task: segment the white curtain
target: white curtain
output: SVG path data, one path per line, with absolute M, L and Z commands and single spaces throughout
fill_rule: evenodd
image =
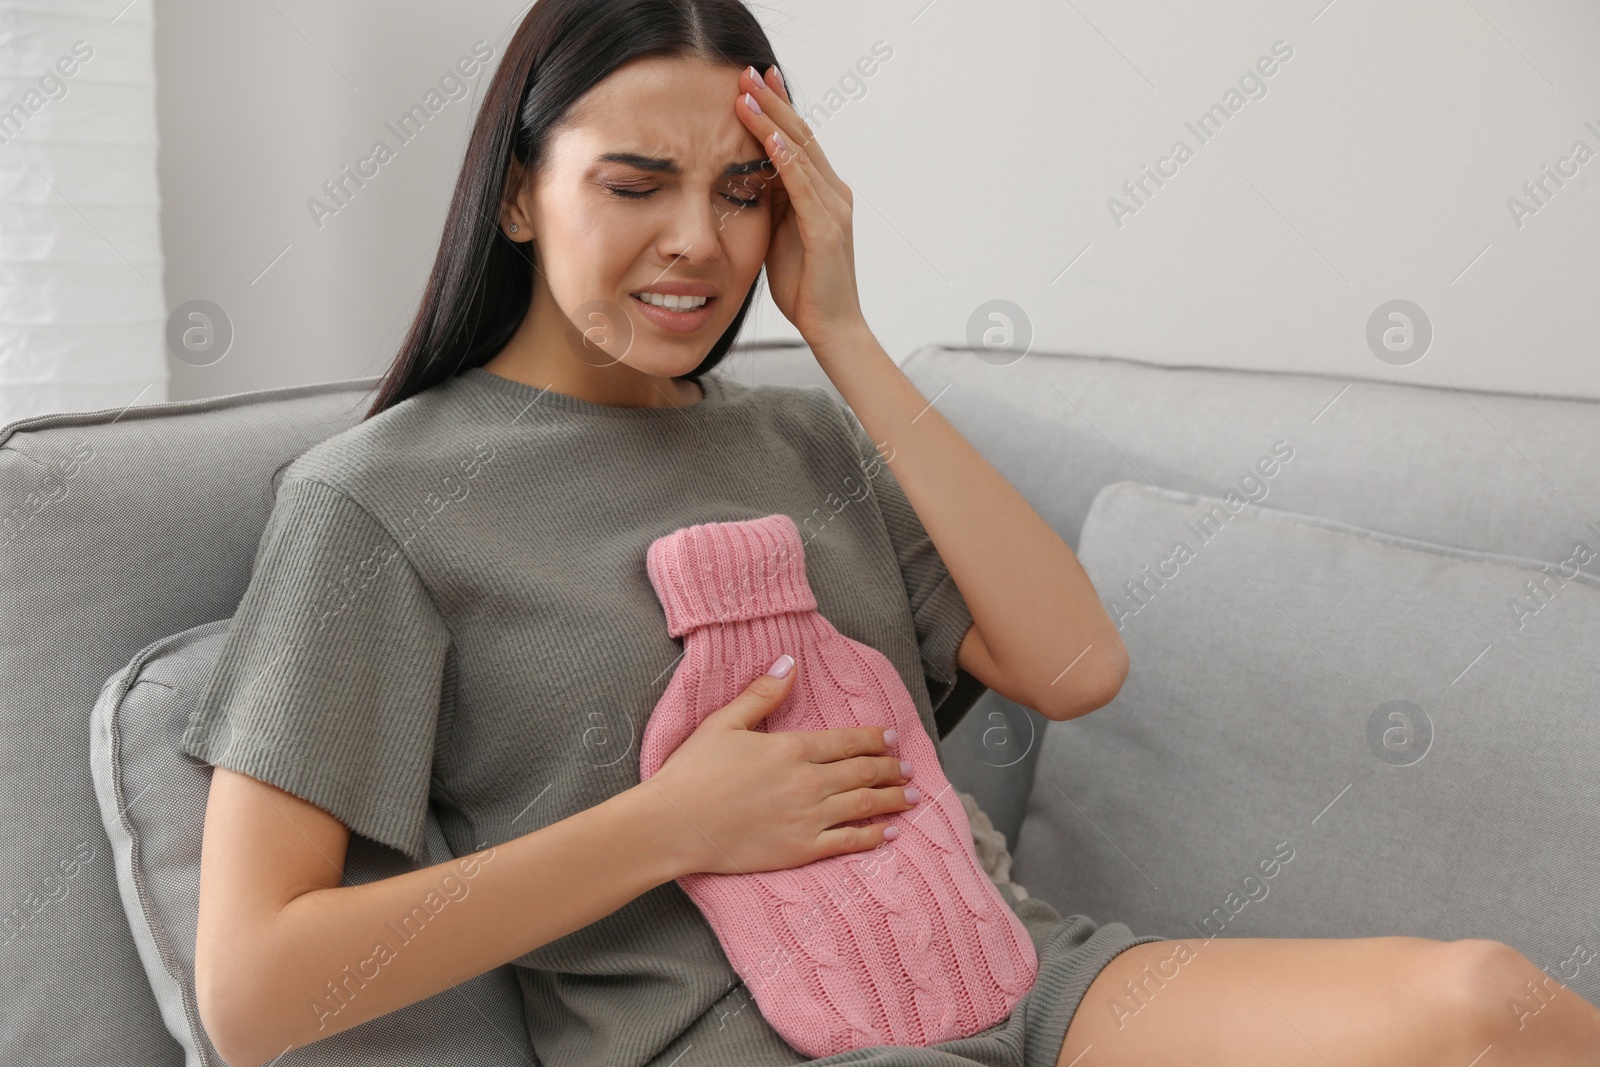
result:
M 166 400 L 165 308 L 158 180 L 152 0 L 0 0 L 0 425 L 26 415 L 154 403 Z

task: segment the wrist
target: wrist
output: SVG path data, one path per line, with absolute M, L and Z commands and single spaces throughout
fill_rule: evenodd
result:
M 818 364 L 840 394 L 859 416 L 860 409 L 855 402 L 857 398 L 876 395 L 882 392 L 886 381 L 903 376 L 897 364 L 872 334 L 868 332 L 848 338 L 833 338 L 821 348 L 811 349 Z
M 835 356 L 846 360 L 860 357 L 864 352 L 877 344 L 876 339 L 864 318 L 837 325 L 824 330 L 816 331 L 803 338 L 812 352 L 820 362 Z
M 625 829 L 614 838 L 631 851 L 651 889 L 698 869 L 693 862 L 695 842 L 686 838 L 695 832 L 653 780 L 645 780 L 605 801 Z

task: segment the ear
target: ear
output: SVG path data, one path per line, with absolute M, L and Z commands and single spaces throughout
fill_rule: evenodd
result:
M 526 170 L 513 155 L 508 165 L 504 187 L 503 200 L 499 215 L 498 224 L 504 236 L 514 241 L 532 241 L 533 230 L 529 219 L 522 206 L 525 190 Z M 518 226 L 517 233 L 510 232 L 513 225 Z

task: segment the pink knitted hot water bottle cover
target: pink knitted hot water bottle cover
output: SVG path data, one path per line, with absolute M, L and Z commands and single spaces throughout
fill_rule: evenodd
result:
M 687 526 L 651 543 L 646 566 L 673 637 L 684 636 L 684 655 L 642 734 L 640 778 L 648 779 L 708 715 L 729 703 L 785 651 L 796 658 L 798 673 L 789 697 L 756 728 L 774 732 L 865 726 L 895 727 L 900 737 L 887 754 L 910 760 L 922 799 L 908 810 L 845 825 L 887 821 L 901 830 L 896 839 L 872 850 L 829 857 L 795 869 L 734 875 L 696 873 L 676 879 L 703 913 L 764 1016 L 790 1045 L 814 1059 L 871 1045 L 925 1045 L 972 1035 L 1006 1018 L 1037 978 L 1037 955 L 1027 930 L 980 866 L 963 804 L 942 772 L 936 749 L 897 670 L 879 650 L 844 636 L 820 614 L 806 575 L 800 533 L 789 515 L 776 514 L 753 520 Z

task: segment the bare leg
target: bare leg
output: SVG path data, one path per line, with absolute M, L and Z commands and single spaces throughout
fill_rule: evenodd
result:
M 1441 941 L 1399 936 L 1349 939 L 1218 938 L 1146 943 L 1121 952 L 1098 974 L 1073 1016 L 1057 1067 L 1143 1067 L 1148 1064 L 1182 1062 L 1188 1067 L 1509 1067 L 1595 1067 L 1600 1064 L 1600 1011 L 1505 944 L 1484 940 Z

